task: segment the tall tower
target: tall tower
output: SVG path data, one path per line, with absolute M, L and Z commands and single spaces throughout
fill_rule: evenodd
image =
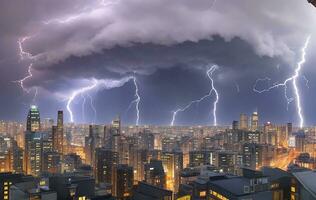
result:
M 28 113 L 27 118 L 27 123 L 26 130 L 30 132 L 35 132 L 40 130 L 40 114 L 38 108 L 36 107 L 38 106 L 32 105 Z
M 245 114 L 240 114 L 240 116 L 239 129 L 244 130 L 248 130 L 248 116 Z
M 257 112 L 253 112 L 252 116 L 251 117 L 251 131 L 257 131 L 259 128 L 259 117 Z
M 64 144 L 64 139 L 63 122 L 63 111 L 58 111 L 57 122 L 57 126 L 54 126 L 53 129 L 53 149 L 59 153 L 63 154 L 64 152 L 63 146 Z

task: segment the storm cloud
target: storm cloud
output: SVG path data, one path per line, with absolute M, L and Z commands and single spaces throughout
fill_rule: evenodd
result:
M 295 0 L 268 0 L 264 1 L 244 0 L 149 0 L 122 0 L 104 1 L 64 0 L 60 1 L 38 0 L 23 1 L 15 0 L 5 0 L 0 7 L 0 45 L 7 47 L 0 50 L 0 64 L 2 72 L 8 74 L 5 80 L 17 80 L 25 75 L 29 63 L 33 63 L 33 77 L 24 84 L 30 88 L 39 87 L 43 96 L 61 97 L 57 94 L 71 92 L 80 80 L 93 78 L 102 79 L 118 79 L 135 73 L 146 83 L 158 73 L 165 73 L 171 70 L 174 74 L 176 79 L 181 75 L 174 72 L 172 68 L 187 71 L 197 70 L 200 76 L 204 75 L 207 64 L 216 64 L 220 66 L 216 79 L 218 86 L 225 88 L 240 85 L 242 90 L 244 85 L 248 85 L 247 90 L 251 91 L 251 87 L 256 78 L 268 76 L 277 79 L 286 77 L 291 73 L 300 53 L 300 48 L 307 36 L 315 32 L 316 11 L 308 3 Z M 21 61 L 18 55 L 19 51 L 17 40 L 27 37 L 22 45 L 25 52 L 29 52 L 32 56 Z M 194 94 L 185 97 L 183 93 L 182 102 L 178 98 L 176 104 L 181 104 L 198 96 Z M 276 72 L 276 66 L 281 67 Z M 192 78 L 192 83 L 197 80 Z

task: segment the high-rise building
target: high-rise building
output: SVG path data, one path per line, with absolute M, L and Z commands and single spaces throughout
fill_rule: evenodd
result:
M 28 130 L 25 134 L 25 170 L 27 174 L 30 174 L 35 176 L 39 175 L 41 171 L 42 157 L 42 134 L 39 132 L 28 132 Z
M 57 122 L 57 126 L 54 126 L 53 129 L 52 133 L 53 137 L 53 147 L 54 151 L 58 152 L 58 153 L 62 154 L 66 153 L 64 151 L 64 136 L 63 119 L 63 111 L 58 111 Z
M 33 105 L 32 105 L 30 109 L 27 117 L 27 121 L 26 130 L 30 132 L 33 132 L 40 131 L 40 114 L 38 109 L 37 106 Z
M 211 152 L 202 150 L 204 151 L 190 151 L 189 154 L 189 166 L 192 167 L 199 167 L 197 166 L 212 164 L 212 158 L 213 154 Z
M 296 151 L 299 152 L 303 153 L 306 152 L 305 145 L 306 141 L 305 143 L 306 137 L 305 133 L 303 130 L 298 132 L 295 135 L 295 143 Z
M 36 176 L 40 175 L 41 171 L 42 171 L 43 153 L 48 152 L 52 150 L 52 143 L 49 138 L 50 138 L 49 133 L 45 132 L 32 132 L 26 131 L 25 136 L 25 159 L 24 161 L 25 171 L 29 174 Z
M 42 171 L 44 172 L 55 173 L 60 173 L 61 171 L 61 155 L 59 153 L 50 151 L 48 152 L 43 152 L 42 165 Z
M 244 166 L 255 170 L 263 166 L 269 166 L 274 157 L 274 146 L 272 145 L 266 144 L 246 143 L 243 146 L 243 162 Z
M 121 122 L 120 117 L 117 117 L 116 119 L 112 121 L 112 128 L 114 128 L 118 130 L 120 133 L 121 127 Z
M 41 130 L 46 131 L 47 131 L 51 130 L 53 125 L 54 125 L 54 120 L 50 118 L 43 118 L 45 119 L 41 120 Z
M 145 182 L 149 184 L 157 187 L 164 188 L 166 187 L 166 178 L 164 170 L 162 163 L 162 161 L 158 160 L 151 160 L 150 163 L 146 164 L 145 167 Z
M 259 117 L 257 112 L 253 112 L 251 116 L 251 131 L 258 131 L 259 129 Z
M 112 179 L 113 171 L 114 167 L 118 164 L 118 153 L 110 150 L 110 149 L 101 148 L 97 148 L 95 151 L 95 159 L 96 157 L 95 163 L 95 167 L 94 165 L 95 171 L 96 184 L 102 183 L 106 183 L 110 184 L 112 183 Z
M 239 129 L 244 130 L 248 130 L 248 116 L 245 114 L 240 114 L 239 127 Z
M 77 170 L 82 165 L 82 161 L 79 155 L 78 155 L 74 153 L 70 153 L 72 154 L 68 154 L 63 157 L 62 168 L 61 172 L 73 172 Z
M 174 151 L 175 152 L 163 152 L 161 156 L 162 163 L 164 168 L 164 170 L 166 173 L 166 183 L 167 189 L 177 192 L 180 184 L 180 173 L 183 168 L 183 153 Z
M 235 130 L 239 129 L 239 122 L 237 121 L 233 121 L 232 124 L 232 129 Z
M 234 174 L 235 172 L 235 167 L 237 167 L 237 165 L 235 163 L 236 159 L 235 159 L 237 155 L 235 153 L 228 151 L 220 151 L 216 152 L 216 160 L 215 165 L 219 170 L 221 172 L 229 173 Z
M 13 143 L 10 149 L 9 148 L 10 162 L 10 171 L 17 173 L 22 173 L 23 171 L 23 149 L 19 147 L 18 146 L 16 141 L 13 141 Z
M 103 126 L 97 125 L 90 125 L 89 128 L 89 136 L 85 137 L 85 147 L 86 163 L 92 166 L 95 161 L 95 149 L 101 147 L 102 145 L 102 143 L 100 135 L 102 135 L 104 130 Z
M 136 184 L 139 181 L 143 181 L 144 179 L 144 167 L 146 163 L 147 165 L 149 158 L 149 154 L 148 150 L 144 149 L 138 149 L 137 147 L 133 146 L 130 150 L 129 165 L 132 166 L 133 166 L 134 172 L 134 179 Z
M 122 200 L 129 199 L 131 195 L 133 187 L 133 181 L 134 183 L 133 176 L 133 168 L 125 164 L 121 164 L 116 166 L 115 165 L 113 172 L 113 188 L 112 193 L 118 200 Z

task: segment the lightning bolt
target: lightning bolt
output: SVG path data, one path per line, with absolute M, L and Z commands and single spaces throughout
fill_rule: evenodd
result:
M 134 93 L 135 98 L 129 105 L 127 109 L 127 111 L 130 109 L 133 104 L 135 104 L 136 116 L 136 123 L 135 123 L 137 127 L 139 125 L 140 115 L 140 110 L 139 106 L 141 99 L 140 95 L 139 94 L 139 90 L 136 77 L 134 75 L 133 79 L 133 83 L 135 87 L 135 95 Z
M 86 95 L 89 97 L 90 101 L 90 105 L 94 113 L 93 123 L 97 122 L 96 121 L 97 113 L 97 111 L 94 105 L 92 96 L 88 94 Z
M 35 103 L 38 93 L 38 88 L 36 87 L 29 89 L 28 89 L 24 86 L 24 82 L 33 77 L 32 71 L 33 63 L 30 63 L 28 67 L 28 75 L 23 78 L 19 80 L 12 82 L 18 83 L 24 92 L 29 94 L 32 91 L 30 90 L 34 90 L 34 95 L 32 101 L 34 103 Z M 34 58 L 32 54 L 24 50 L 23 45 L 23 43 L 27 40 L 31 38 L 29 37 L 22 37 L 24 38 L 20 38 L 17 42 L 18 44 L 20 60 L 24 60 L 26 59 L 33 60 Z
M 71 96 L 66 97 L 67 101 L 67 103 L 66 107 L 70 117 L 70 120 L 73 124 L 74 120 L 74 113 L 72 110 L 71 106 L 73 102 L 79 95 L 85 99 L 84 95 L 87 95 L 90 99 L 90 103 L 91 107 L 94 112 L 95 116 L 94 118 L 96 121 L 96 109 L 94 105 L 93 104 L 93 99 L 89 94 L 91 91 L 99 89 L 106 89 L 117 88 L 122 86 L 126 83 L 131 80 L 135 81 L 135 77 L 131 76 L 128 76 L 118 80 L 106 79 L 97 79 L 93 78 L 90 80 L 86 80 L 90 83 L 86 86 L 75 90 L 69 95 Z M 138 93 L 138 86 L 135 93 L 139 96 Z M 137 109 L 140 99 L 140 97 L 137 104 Z M 82 110 L 84 107 L 83 105 Z
M 70 116 L 70 120 L 73 124 L 74 121 L 74 118 L 73 113 L 71 109 L 71 105 L 74 99 L 79 95 L 81 95 L 96 88 L 98 85 L 98 81 L 96 79 L 92 79 L 92 84 L 88 86 L 81 88 L 73 92 L 69 98 L 68 99 L 67 106 L 66 106 Z
M 24 82 L 29 79 L 33 77 L 32 70 L 32 68 L 33 64 L 31 63 L 28 67 L 28 75 L 21 79 L 16 81 L 13 81 L 20 84 L 20 86 L 24 92 L 29 93 L 30 91 L 30 89 L 28 89 L 25 87 L 24 86 Z
M 309 81 L 304 74 L 303 76 L 302 76 L 305 82 L 306 87 L 309 89 L 310 89 L 309 82 Z
M 292 102 L 295 98 L 289 98 L 287 94 L 288 83 L 292 81 L 295 97 L 297 110 L 299 118 L 299 124 L 300 128 L 303 128 L 304 123 L 304 119 L 302 111 L 301 101 L 299 89 L 297 85 L 297 80 L 300 75 L 300 72 L 304 63 L 306 62 L 306 50 L 309 44 L 311 37 L 307 37 L 307 38 L 301 51 L 302 52 L 301 59 L 298 63 L 293 75 L 285 80 L 283 83 L 274 83 L 271 87 L 264 89 L 260 90 L 256 89 L 257 85 L 260 81 L 266 81 L 266 80 L 270 81 L 272 79 L 267 78 L 263 79 L 258 79 L 255 84 L 253 88 L 253 91 L 259 93 L 264 93 L 276 88 L 283 87 L 285 93 L 285 97 L 287 101 L 287 105 Z
M 84 122 L 85 120 L 85 108 L 86 98 L 84 94 L 81 94 L 81 98 L 83 99 L 82 106 L 82 118 Z
M 216 126 L 217 126 L 217 115 L 216 117 L 217 105 L 219 100 L 219 96 L 217 91 L 215 87 L 214 86 L 214 81 L 212 77 L 214 71 L 218 69 L 218 65 L 214 65 L 209 68 L 206 73 L 211 82 L 211 89 L 208 94 L 205 95 L 199 99 L 192 101 L 188 104 L 182 108 L 180 108 L 174 111 L 172 116 L 172 120 L 171 121 L 170 126 L 174 126 L 174 125 L 176 118 L 176 117 L 179 112 L 183 112 L 190 108 L 193 104 L 197 104 L 201 102 L 205 99 L 213 95 L 211 94 L 214 93 L 216 98 L 213 104 L 213 112 L 212 110 L 213 116 L 213 125 Z
M 216 69 L 218 69 L 218 66 L 217 65 L 213 65 L 208 71 L 207 74 L 209 78 L 211 81 L 211 85 L 212 89 L 210 90 L 213 91 L 215 94 L 215 100 L 213 104 L 213 118 L 214 122 L 213 125 L 216 126 L 217 126 L 217 115 L 216 115 L 218 100 L 219 102 L 219 96 L 218 92 L 215 87 L 214 85 L 214 81 L 212 77 L 213 74 Z
M 28 37 L 25 37 L 18 39 L 17 44 L 18 42 L 19 52 L 20 58 L 21 60 L 28 59 L 33 59 L 33 55 L 31 53 L 24 51 L 23 44 L 26 40 L 30 39 L 32 37 L 26 36 Z

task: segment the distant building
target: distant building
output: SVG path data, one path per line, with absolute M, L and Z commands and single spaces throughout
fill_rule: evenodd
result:
M 259 129 L 259 117 L 257 112 L 253 112 L 251 116 L 251 131 L 258 131 Z
M 296 151 L 300 152 L 304 152 L 306 151 L 305 147 L 305 143 L 306 137 L 304 131 L 299 131 L 299 132 L 295 134 L 295 143 Z
M 38 106 L 32 105 L 28 113 L 27 117 L 27 121 L 26 130 L 30 132 L 33 132 L 40 131 L 40 113 L 37 107 Z
M 239 129 L 239 122 L 237 121 L 233 121 L 232 124 L 232 129 L 235 130 Z
M 64 136 L 63 119 L 63 111 L 58 111 L 57 120 L 57 126 L 55 126 L 54 125 L 52 134 L 53 142 L 53 147 L 54 151 L 58 152 L 58 153 L 62 154 L 66 153 L 64 151 Z
M 245 114 L 240 114 L 239 127 L 239 129 L 243 130 L 247 130 L 249 129 L 248 126 L 248 116 Z

